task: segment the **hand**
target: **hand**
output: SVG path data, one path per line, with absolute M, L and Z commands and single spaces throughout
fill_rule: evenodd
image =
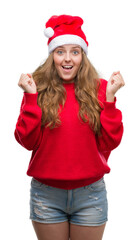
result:
M 116 72 L 113 72 L 113 73 L 110 78 L 107 85 L 106 92 L 106 100 L 109 102 L 113 102 L 114 100 L 115 94 L 119 89 L 125 85 L 124 79 L 123 78 L 120 72 L 120 71 Z
M 37 92 L 37 88 L 35 83 L 31 75 L 32 74 L 21 74 L 21 76 L 18 83 L 18 86 L 22 88 L 25 92 L 30 93 L 35 93 Z

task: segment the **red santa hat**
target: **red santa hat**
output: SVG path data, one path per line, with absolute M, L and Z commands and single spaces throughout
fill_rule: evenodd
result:
M 88 43 L 85 35 L 81 28 L 81 27 L 83 23 L 83 19 L 77 16 L 63 15 L 58 16 L 54 15 L 46 22 L 44 32 L 45 36 L 49 38 L 48 41 L 48 50 L 50 54 L 55 48 L 56 48 L 65 44 L 76 44 L 82 47 L 82 48 L 87 55 L 88 45 Z

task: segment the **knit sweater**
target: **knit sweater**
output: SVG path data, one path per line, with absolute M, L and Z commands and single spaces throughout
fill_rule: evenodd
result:
M 99 88 L 98 97 L 99 101 L 103 108 L 100 114 L 101 130 L 101 135 L 97 137 L 89 125 L 89 123 L 82 122 L 78 115 L 79 109 L 79 105 L 75 95 L 75 88 L 74 83 L 69 83 L 63 84 L 67 93 L 66 101 L 63 109 L 59 114 L 61 122 L 59 127 L 51 129 L 48 127 L 41 127 L 41 122 L 42 112 L 40 107 L 38 106 L 37 101 L 38 93 L 34 94 L 24 93 L 19 116 L 16 124 L 15 135 L 16 140 L 25 148 L 32 151 L 32 153 L 27 172 L 27 175 L 33 177 L 44 184 L 58 188 L 67 189 L 72 189 L 85 186 L 94 182 L 102 178 L 105 174 L 110 172 L 110 169 L 108 165 L 108 158 L 112 150 L 116 148 L 120 143 L 123 133 L 122 112 L 116 108 L 116 97 L 114 102 L 106 102 L 106 91 L 107 81 L 103 79 L 99 79 L 101 83 Z

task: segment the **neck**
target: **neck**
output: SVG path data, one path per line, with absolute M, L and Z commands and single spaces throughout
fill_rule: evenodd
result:
M 72 83 L 74 82 L 73 78 L 72 80 L 69 80 L 65 81 L 67 80 L 63 80 L 61 81 L 65 84 Z

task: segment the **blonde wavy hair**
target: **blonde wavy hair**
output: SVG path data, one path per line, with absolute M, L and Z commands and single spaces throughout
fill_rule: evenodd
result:
M 38 96 L 38 104 L 42 110 L 42 126 L 53 128 L 58 127 L 61 123 L 59 116 L 59 106 L 65 107 L 64 106 L 66 99 L 66 91 L 62 83 L 62 79 L 59 76 L 55 67 L 53 57 L 53 51 L 48 57 L 45 62 L 36 69 L 32 75 L 35 82 L 37 86 Z M 100 135 L 100 114 L 101 108 L 97 96 L 99 85 L 99 76 L 97 72 L 93 66 L 90 62 L 85 53 L 82 50 L 82 61 L 76 77 L 74 80 L 75 82 L 75 95 L 77 100 L 79 104 L 79 111 L 78 115 L 79 119 L 89 123 L 90 127 L 93 129 L 96 134 Z

